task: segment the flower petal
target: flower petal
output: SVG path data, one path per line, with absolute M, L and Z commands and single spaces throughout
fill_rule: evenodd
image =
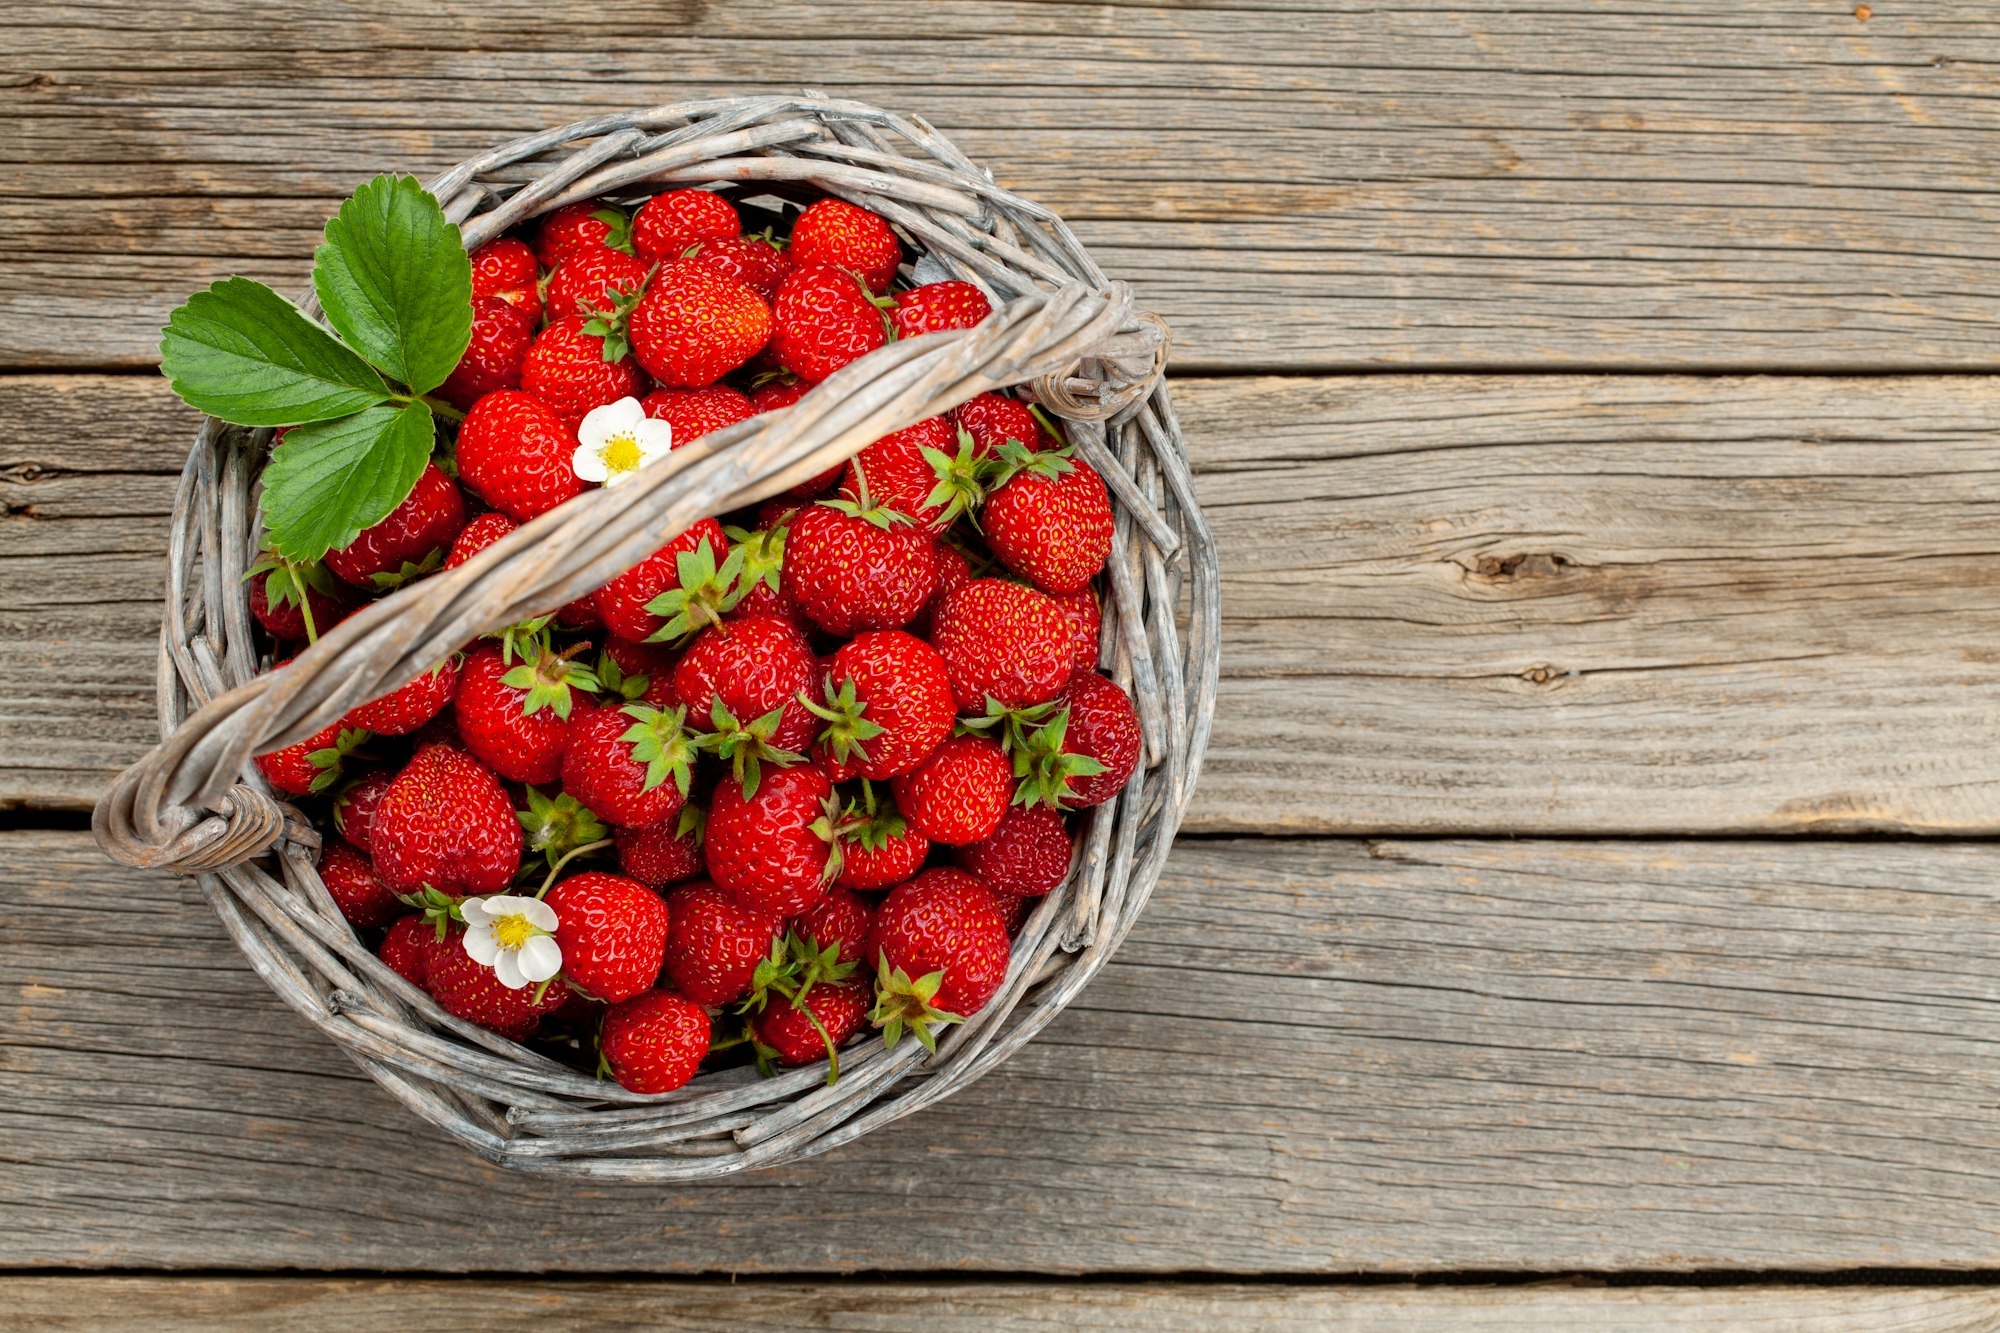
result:
M 528 979 L 523 973 L 519 960 L 519 955 L 513 951 L 503 951 L 496 959 L 493 964 L 495 975 L 502 985 L 517 991 L 527 984 Z
M 554 976 L 561 967 L 561 951 L 556 941 L 551 936 L 536 936 L 525 942 L 514 957 L 517 968 L 528 981 L 538 983 Z
M 630 429 L 630 434 L 639 447 L 643 456 L 648 460 L 669 453 L 673 446 L 673 435 L 671 422 L 664 420 L 648 418 Z
M 572 459 L 572 469 L 579 479 L 589 482 L 604 483 L 610 474 L 599 452 L 603 442 L 599 440 L 596 444 L 582 444 L 574 453 Z
M 543 931 L 552 931 L 557 927 L 558 917 L 553 907 L 545 901 L 531 898 L 520 898 L 518 912 L 528 920 L 530 924 Z
M 600 448 L 612 435 L 630 431 L 648 419 L 639 400 L 629 396 L 607 404 L 600 405 L 585 415 L 578 427 L 578 440 L 589 447 Z
M 494 965 L 496 957 L 503 952 L 490 924 L 483 923 L 469 927 L 462 937 L 462 948 L 476 962 L 490 966 Z

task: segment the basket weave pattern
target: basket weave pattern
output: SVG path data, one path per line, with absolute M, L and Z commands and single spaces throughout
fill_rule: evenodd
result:
M 519 1169 L 625 1179 L 693 1179 L 796 1159 L 843 1143 L 940 1098 L 989 1070 L 1043 1027 L 1092 978 L 1131 927 L 1156 881 L 1192 791 L 1208 737 L 1217 673 L 1218 574 L 1213 543 L 1198 509 L 1164 377 L 1167 330 L 1102 273 L 1055 214 L 1002 190 L 931 127 L 862 104 L 810 95 L 697 101 L 597 118 L 524 138 L 457 166 L 427 184 L 472 247 L 565 202 L 692 184 L 812 188 L 878 212 L 917 246 L 919 280 L 957 277 L 983 287 L 996 309 L 980 327 L 894 342 L 845 367 L 791 408 L 702 436 L 617 489 L 590 492 L 522 527 L 459 568 L 414 584 L 344 620 L 284 668 L 263 673 L 241 580 L 258 547 L 256 485 L 271 433 L 204 421 L 184 471 L 173 516 L 159 678 L 162 744 L 117 780 L 93 820 L 100 846 L 125 863 L 196 876 L 235 941 L 274 990 L 415 1112 L 494 1161 Z M 942 1037 L 937 1053 L 869 1038 L 844 1053 L 835 1085 L 820 1064 L 764 1079 L 747 1067 L 707 1073 L 669 1095 L 637 1095 L 453 1017 L 381 963 L 343 920 L 315 870 L 318 833 L 264 784 L 249 759 L 304 738 L 421 673 L 478 636 L 577 598 L 639 561 L 699 518 L 749 506 L 847 458 L 875 439 L 989 390 L 1027 384 L 1113 494 L 1117 536 L 1103 582 L 1102 661 L 1137 704 L 1146 748 L 1140 769 L 1120 797 L 1087 813 L 1071 875 L 1021 927 L 1004 987 L 986 1008 Z

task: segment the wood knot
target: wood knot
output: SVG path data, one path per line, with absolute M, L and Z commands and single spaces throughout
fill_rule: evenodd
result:
M 1533 552 L 1504 556 L 1482 556 L 1475 561 L 1471 571 L 1477 576 L 1491 580 L 1521 580 L 1559 577 L 1576 563 L 1567 557 L 1554 553 Z
M 1549 664 L 1538 664 L 1524 669 L 1520 674 L 1521 678 L 1533 684 L 1545 685 L 1573 673 Z

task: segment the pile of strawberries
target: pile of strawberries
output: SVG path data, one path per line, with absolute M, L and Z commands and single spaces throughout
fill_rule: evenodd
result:
M 1096 670 L 1100 608 L 1092 584 L 1112 548 L 1113 516 L 1102 479 L 1022 400 L 987 394 L 869 444 L 854 460 L 750 511 L 701 521 L 586 597 L 477 643 L 306 741 L 257 759 L 272 785 L 325 803 L 324 883 L 350 923 L 378 936 L 382 960 L 460 1019 L 583 1057 L 639 1093 L 681 1087 L 710 1056 L 794 1067 L 827 1058 L 869 1026 L 923 1040 L 982 1009 L 1003 984 L 1013 932 L 1072 867 L 1072 812 L 1112 798 L 1137 766 L 1141 731 L 1126 691 Z M 617 484 L 659 453 L 751 416 L 784 410 L 844 364 L 896 338 L 977 324 L 990 310 L 976 286 L 948 281 L 898 289 L 904 246 L 882 217 L 824 198 L 795 215 L 787 239 L 748 234 L 727 198 L 688 188 L 655 196 L 631 213 L 599 200 L 550 213 L 530 238 L 501 237 L 474 253 L 473 342 L 440 394 L 465 412 L 454 438 L 395 512 L 313 567 L 269 558 L 252 571 L 251 606 L 282 658 L 374 595 L 468 560 L 507 532 L 596 484 Z

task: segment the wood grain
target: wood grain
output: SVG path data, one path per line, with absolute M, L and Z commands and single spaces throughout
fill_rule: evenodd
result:
M 2000 827 L 2000 564 L 2000 396 L 1987 378 L 1792 379 L 1398 377 L 1184 381 L 1179 392 L 1202 498 L 1224 549 L 1224 677 L 1214 741 L 1191 825 L 1197 829 L 1326 833 L 1990 832 Z M 165 519 L 191 415 L 152 377 L 22 376 L 0 380 L 0 414 L 15 424 L 0 477 L 0 803 L 82 807 L 155 736 L 151 698 Z
M 1893 1328 L 1902 1333 L 1974 1333 L 2000 1324 L 2000 1298 L 1989 1291 L 1914 1287 L 1856 1289 L 1789 1286 L 1699 1289 L 1652 1286 L 1606 1288 L 1572 1285 L 1439 1287 L 1182 1284 L 924 1283 L 647 1282 L 236 1278 L 49 1277 L 0 1277 L 0 1302 L 18 1333 L 207 1333 L 211 1330 L 254 1329 L 259 1333 L 472 1328 L 492 1331 L 559 1328 L 763 1333 L 832 1326 L 855 1333 L 1046 1333 L 1050 1330 L 1158 1333 L 1387 1333 L 1448 1328 L 1457 1333 L 1658 1333 L 1659 1329 L 1714 1333 L 1844 1333 L 1857 1328 Z
M 1179 848 L 1153 906 L 1106 973 L 1036 1042 L 954 1100 L 821 1159 L 706 1186 L 589 1188 L 506 1176 L 424 1129 L 268 994 L 189 888 L 112 869 L 79 833 L 0 834 L 0 991 L 11 1005 L 0 1031 L 0 1267 L 68 1266 L 644 1272 L 1250 1272 L 1987 1267 L 2000 1263 L 2000 1006 L 2000 904 L 1988 848 L 1970 844 L 1196 840 Z
M 1681 0 L 1671 6 L 973 3 L 632 1 L 611 17 L 590 0 L 397 0 L 360 9 L 286 0 L 247 10 L 223 0 L 163 6 L 124 0 L 68 0 L 0 13 L 0 236 L 0 366 L 67 367 L 150 363 L 163 315 L 188 292 L 232 271 L 296 288 L 324 217 L 354 183 L 384 169 L 433 172 L 514 135 L 613 108 L 806 85 L 928 116 L 1005 182 L 1058 208 L 1102 260 L 1175 323 L 1184 368 L 1577 367 L 1870 370 L 2000 367 L 2000 297 L 1988 280 L 2000 207 L 1990 185 L 2000 114 L 1991 74 L 2000 13 L 1970 1 L 1894 7 L 1861 24 L 1848 4 Z

